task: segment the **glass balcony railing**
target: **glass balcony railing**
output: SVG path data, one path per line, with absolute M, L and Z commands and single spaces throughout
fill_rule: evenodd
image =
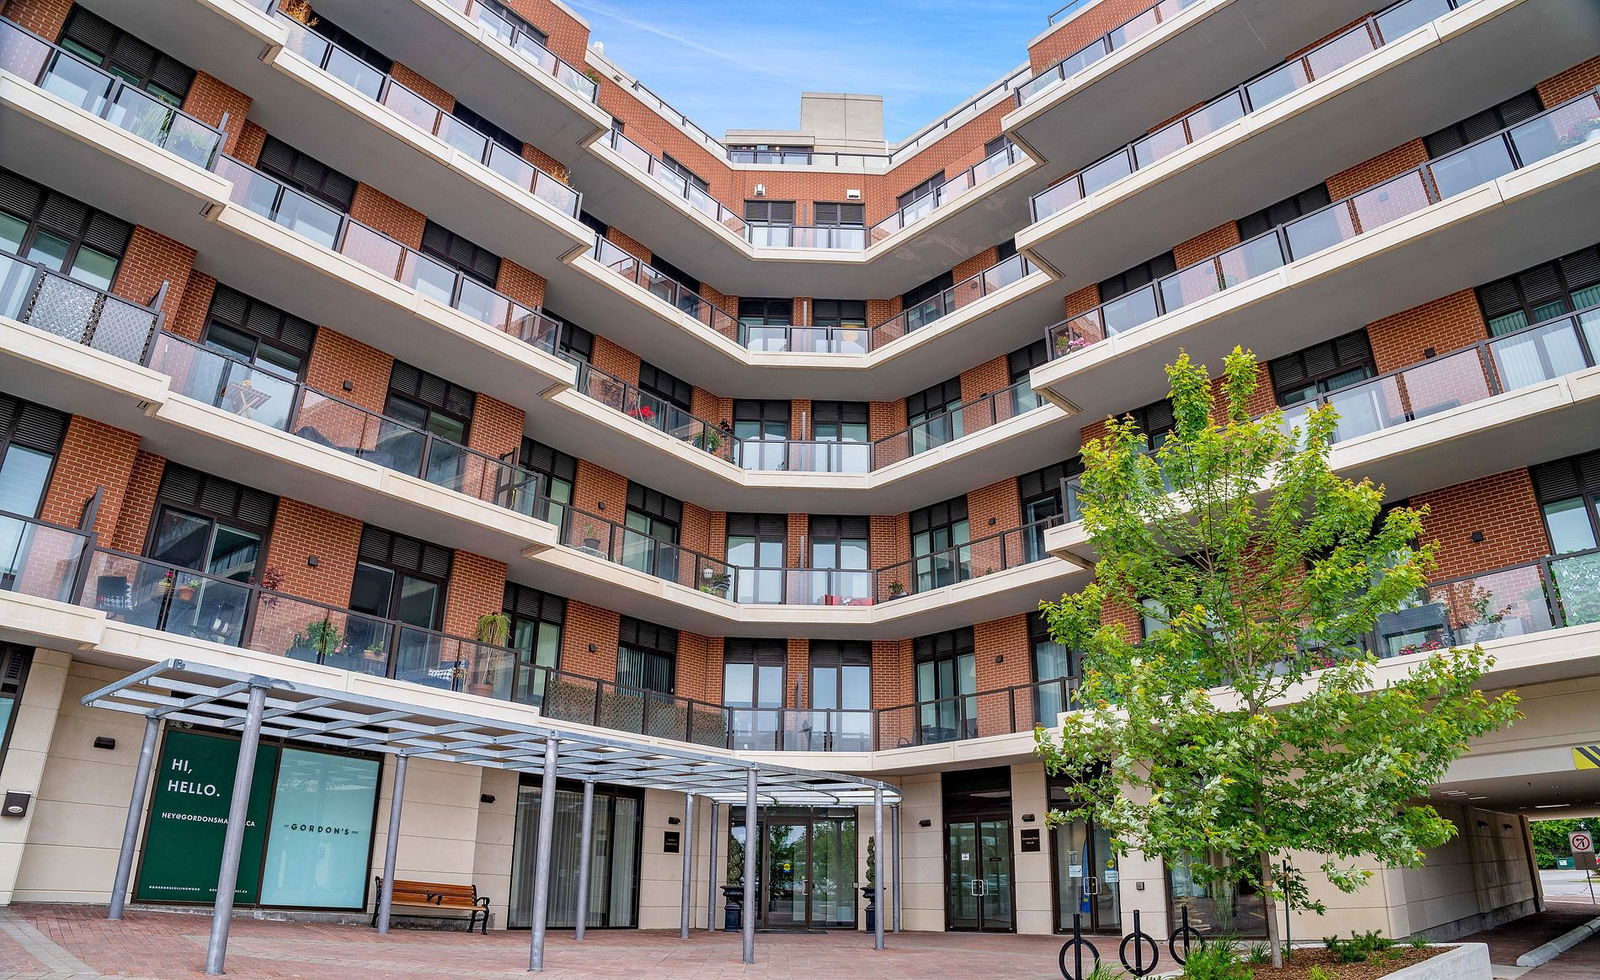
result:
M 979 538 L 931 553 L 914 556 L 911 560 L 882 568 L 876 571 L 877 602 L 887 601 L 907 595 L 920 594 L 1044 560 L 1050 556 L 1044 545 L 1045 530 L 1062 522 L 1058 515 L 1013 529 Z
M 124 80 L 47 41 L 10 20 L 0 19 L 0 69 L 9 73 L 103 119 L 141 139 L 199 167 L 209 168 L 226 140 L 224 132 L 128 84 Z
M 142 306 L 72 280 L 43 266 L 0 252 L 0 314 L 52 334 L 135 363 L 142 362 L 147 344 L 161 319 L 159 294 L 150 305 Z
M 872 465 L 875 470 L 897 463 L 1039 408 L 1046 404 L 1025 379 L 997 392 L 988 394 L 917 422 L 904 429 L 884 437 L 872 444 Z
M 773 604 L 827 606 L 865 606 L 874 604 L 873 572 L 867 570 L 729 566 L 729 599 L 742 604 Z
M 1078 685 L 1075 677 L 1063 677 L 986 691 L 955 694 L 877 710 L 874 740 L 878 751 L 1032 731 L 1037 726 L 1055 727 L 1060 712 L 1074 708 L 1073 693 Z
M 683 198 L 697 211 L 742 238 L 746 233 L 746 224 L 743 218 L 726 208 L 708 192 L 700 189 L 698 184 L 614 129 L 603 140 L 630 166 L 649 176 L 675 196 Z
M 746 223 L 746 239 L 758 247 L 795 248 L 827 250 L 844 249 L 860 250 L 866 248 L 867 228 L 858 225 L 824 226 L 807 226 L 787 224 Z
M 736 440 L 728 428 L 702 419 L 655 395 L 640 390 L 637 386 L 607 373 L 586 362 L 579 362 L 577 369 L 576 390 L 599 403 L 657 429 L 672 438 L 686 443 L 720 458 L 738 463 L 739 452 Z
M 1072 77 L 1106 56 L 1153 31 L 1200 0 L 1160 0 L 1112 30 L 1017 87 L 1015 98 L 1018 106 L 1024 105 L 1043 92 Z
M 740 335 L 739 321 L 711 303 L 701 298 L 687 287 L 616 246 L 603 237 L 596 236 L 595 259 L 612 272 L 724 337 L 737 342 Z
M 1026 157 L 1016 146 L 1008 141 L 1004 147 L 973 166 L 950 178 L 928 195 L 898 210 L 872 227 L 869 233 L 869 246 L 875 245 L 903 229 L 919 222 L 986 182 L 1007 171 Z
M 1072 0 L 1047 16 L 1047 23 L 1052 26 L 1071 17 L 1092 5 L 1099 2 L 1099 0 Z
M 1431 612 L 1427 625 L 1397 638 L 1402 642 L 1390 644 L 1385 652 L 1391 655 L 1421 651 L 1431 642 L 1453 645 L 1473 644 L 1554 629 L 1600 622 L 1600 549 L 1545 557 L 1513 566 L 1440 582 L 1426 587 L 1426 608 Z
M 146 365 L 170 377 L 172 391 L 202 403 L 406 475 L 529 516 L 543 515 L 537 474 L 516 464 L 514 451 L 497 458 L 429 432 L 420 427 L 360 407 L 260 367 L 240 361 L 162 331 L 151 342 Z
M 902 164 L 942 138 L 1009 97 L 1028 81 L 1031 75 L 1030 67 L 1025 63 L 972 98 L 898 144 L 889 157 L 889 168 Z
M 872 329 L 870 337 L 870 348 L 875 349 L 936 321 L 972 302 L 1016 282 L 1032 273 L 1034 268 L 1023 255 L 1017 254 L 1000 261 L 986 270 L 969 277 L 915 306 L 905 310 Z
M 1052 357 L 1065 356 L 1212 296 L 1293 262 L 1317 253 L 1570 148 L 1600 140 L 1600 92 L 1590 91 L 1522 122 L 1194 264 L 1078 316 L 1053 324 L 1046 332 Z
M 1248 114 L 1272 104 L 1472 0 L 1404 0 L 1370 16 L 1310 50 L 1216 98 L 1162 128 L 1131 143 L 1035 195 L 1031 202 L 1033 221 L 1040 221 L 1137 171 L 1163 159 Z
M 222 156 L 215 165 L 216 173 L 232 182 L 231 201 L 295 233 L 317 245 L 340 254 L 411 289 L 542 350 L 555 353 L 559 341 L 561 322 L 519 303 L 492 288 L 377 231 L 231 157 Z
M 476 0 L 445 0 L 453 9 L 487 28 L 493 36 L 532 63 L 543 73 L 553 76 L 563 85 L 591 102 L 597 101 L 598 85 L 581 70 L 573 66 L 550 51 L 540 40 L 529 33 L 519 24 L 515 24 Z
M 567 216 L 576 218 L 580 209 L 580 195 L 575 189 L 523 159 L 515 152 L 470 127 L 419 94 L 279 11 L 273 17 L 287 27 L 287 49 L 332 77 L 388 110 L 413 128 L 434 137 L 497 174 L 501 178 Z

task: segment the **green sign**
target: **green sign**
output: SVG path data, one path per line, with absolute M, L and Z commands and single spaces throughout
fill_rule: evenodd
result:
M 214 902 L 239 746 L 239 741 L 183 731 L 168 731 L 154 779 L 143 854 L 135 901 Z M 242 903 L 256 903 L 267 817 L 279 749 L 263 745 L 258 749 L 248 808 L 235 900 Z

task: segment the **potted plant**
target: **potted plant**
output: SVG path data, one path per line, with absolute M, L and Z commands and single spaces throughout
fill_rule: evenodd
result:
M 201 583 L 200 579 L 192 577 L 184 580 L 176 586 L 176 596 L 179 601 L 187 603 L 193 601 Z
M 875 932 L 876 916 L 875 900 L 876 860 L 875 837 L 869 836 L 867 842 L 865 869 L 865 876 L 866 884 L 860 889 L 866 902 L 865 915 L 865 926 L 867 932 Z
M 308 623 L 293 635 L 290 656 L 294 658 L 296 653 L 309 654 L 315 662 L 321 662 L 330 654 L 338 650 L 344 639 L 341 631 L 326 616 Z
M 710 569 L 704 570 L 705 581 L 700 585 L 699 590 L 706 593 L 726 597 L 731 586 L 731 577 L 726 569 L 719 572 L 714 572 Z
M 721 887 L 725 898 L 724 916 L 724 931 L 732 932 L 739 931 L 742 926 L 742 910 L 744 898 L 743 877 L 742 879 L 744 848 L 740 840 L 730 840 L 728 849 L 726 883 Z
M 171 595 L 174 589 L 175 577 L 174 573 L 168 572 L 155 582 L 153 588 L 157 595 L 165 598 Z
M 509 639 L 511 620 L 507 613 L 501 611 L 480 616 L 477 622 L 476 635 L 478 642 L 497 647 L 506 647 Z M 480 658 L 479 679 L 467 685 L 468 693 L 492 698 L 497 683 L 501 659 L 492 655 Z
M 364 659 L 370 663 L 381 664 L 387 659 L 387 652 L 382 644 L 372 643 L 363 649 L 362 655 Z
M 312 27 L 319 23 L 319 19 L 313 15 L 311 3 L 307 0 L 283 0 L 281 9 L 285 15 L 308 27 Z
M 891 599 L 904 596 L 906 591 L 903 583 L 897 580 L 889 582 L 888 587 L 889 595 Z
M 716 453 L 720 450 L 722 443 L 722 436 L 717 430 L 704 426 L 696 440 L 697 446 L 703 450 L 712 453 Z
M 584 549 L 593 552 L 598 552 L 601 544 L 597 529 L 595 525 L 591 523 L 586 523 L 584 529 Z

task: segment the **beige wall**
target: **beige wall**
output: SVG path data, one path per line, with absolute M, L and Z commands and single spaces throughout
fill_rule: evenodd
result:
M 28 841 L 40 807 L 40 792 L 70 665 L 70 655 L 61 652 L 40 650 L 34 656 L 21 702 L 16 710 L 14 730 L 0 774 L 0 792 L 23 792 L 34 798 L 25 817 L 0 817 L 0 905 L 10 904 Z

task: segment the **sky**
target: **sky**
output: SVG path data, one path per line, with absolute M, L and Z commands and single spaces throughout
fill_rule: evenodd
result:
M 801 91 L 865 93 L 885 96 L 885 135 L 892 144 L 916 132 L 1026 60 L 1026 42 L 1046 28 L 1046 16 L 1061 0 L 793 0 L 565 0 L 591 25 L 591 39 L 604 43 L 604 54 L 719 140 L 727 129 L 798 129 Z

